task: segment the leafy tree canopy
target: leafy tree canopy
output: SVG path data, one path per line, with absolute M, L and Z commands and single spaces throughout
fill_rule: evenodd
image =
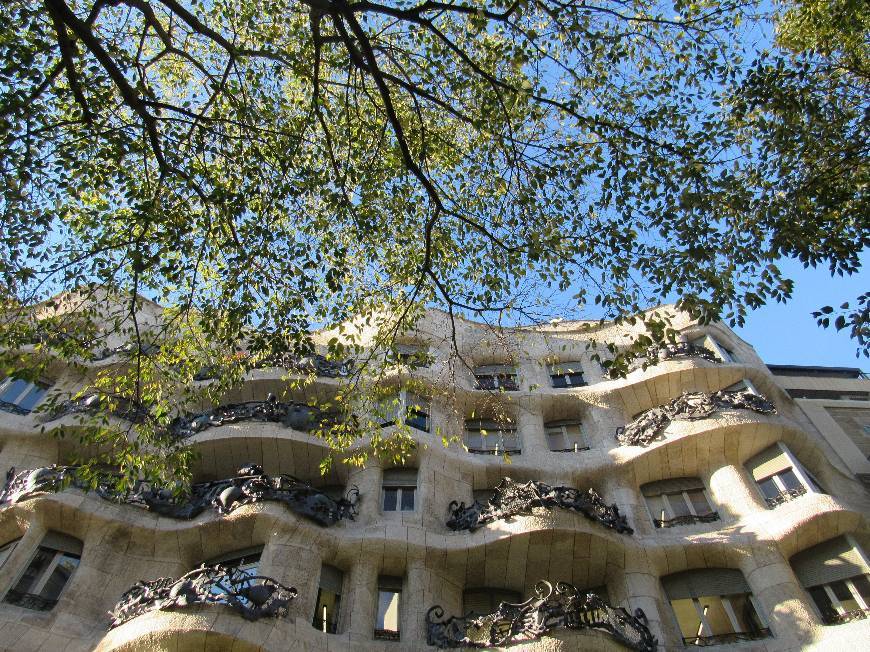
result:
M 673 294 L 696 318 L 742 324 L 748 309 L 789 298 L 793 285 L 775 265 L 782 256 L 829 267 L 833 274 L 854 273 L 868 241 L 866 9 L 858 3 L 801 3 L 786 12 L 779 39 L 788 49 L 751 47 L 753 28 L 770 26 L 774 17 L 741 0 L 581 0 L 358 0 L 6 0 L 0 10 L 0 166 L 2 179 L 0 267 L 6 285 L 3 345 L 14 352 L 39 329 L 63 356 L 81 355 L 93 342 L 70 335 L 83 330 L 24 320 L 34 303 L 63 290 L 105 288 L 127 307 L 111 322 L 137 342 L 131 365 L 102 379 L 107 395 L 152 406 L 158 424 L 169 419 L 168 397 L 223 351 L 214 393 L 238 380 L 250 360 L 286 351 L 301 355 L 312 350 L 311 330 L 362 315 L 381 314 L 379 341 L 386 347 L 429 305 L 460 314 L 531 319 L 545 313 L 551 293 L 600 308 L 602 316 L 631 316 Z M 142 355 L 141 295 L 170 307 L 157 357 Z M 127 468 L 141 467 L 143 451 L 161 440 L 157 426 L 130 451 L 127 438 L 112 439 L 109 463 L 128 453 Z M 866 301 L 858 311 L 845 306 L 842 326 L 866 334 Z M 861 26 L 842 30 L 828 9 L 862 14 Z M 820 48 L 833 31 L 843 47 Z M 242 340 L 249 354 L 242 360 L 231 356 Z M 95 316 L 78 308 L 78 320 Z

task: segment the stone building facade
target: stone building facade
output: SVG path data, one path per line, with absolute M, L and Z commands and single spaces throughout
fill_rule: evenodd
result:
M 72 443 L 50 436 L 56 426 L 78 427 L 78 412 L 99 410 L 98 403 L 79 402 L 52 416 L 38 410 L 47 393 L 81 388 L 98 365 L 122 364 L 122 355 L 109 349 L 105 359 L 72 369 L 58 364 L 38 383 L 6 379 L 0 388 L 0 469 L 11 469 L 0 507 L 0 648 L 12 650 L 398 651 L 495 644 L 521 650 L 671 650 L 710 645 L 739 650 L 858 649 L 870 639 L 869 496 L 840 454 L 795 404 L 749 345 L 720 324 L 699 326 L 675 314 L 684 342 L 655 352 L 624 378 L 610 381 L 592 356 L 591 341 L 626 342 L 633 333 L 625 326 L 565 322 L 532 328 L 495 330 L 432 311 L 403 342 L 403 351 L 426 351 L 427 364 L 412 369 L 398 359 L 386 379 L 397 391 L 395 422 L 407 421 L 417 449 L 401 467 L 372 460 L 363 468 L 338 465 L 321 477 L 323 442 L 307 432 L 306 396 L 286 393 L 286 368 L 260 368 L 220 407 L 180 421 L 176 430 L 201 453 L 195 469 L 196 495 L 184 504 L 149 487 L 125 498 L 75 488 L 74 469 L 66 468 Z M 311 366 L 320 374 L 307 393 L 333 392 L 346 368 L 317 359 Z M 400 391 L 409 378 L 415 378 L 415 395 Z

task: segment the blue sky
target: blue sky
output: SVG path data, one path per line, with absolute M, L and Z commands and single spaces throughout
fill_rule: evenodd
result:
M 850 277 L 832 277 L 826 268 L 804 270 L 798 262 L 782 260 L 777 263 L 783 273 L 795 281 L 795 289 L 792 299 L 786 304 L 770 304 L 749 314 L 745 326 L 734 330 L 752 345 L 765 362 L 773 364 L 796 364 L 858 367 L 870 372 L 870 359 L 855 357 L 856 343 L 848 336 L 848 328 L 838 333 L 833 327 L 826 329 L 817 326 L 811 312 L 824 305 L 838 306 L 846 300 L 853 304 L 856 297 L 870 289 L 870 277 L 866 271 L 870 263 L 870 252 L 865 251 L 861 258 L 863 269 L 857 274 Z

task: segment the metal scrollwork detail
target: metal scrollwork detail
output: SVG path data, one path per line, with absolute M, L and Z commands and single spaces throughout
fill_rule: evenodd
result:
M 358 488 L 353 485 L 344 497 L 335 499 L 306 483 L 289 475 L 267 476 L 259 465 L 250 465 L 240 468 L 236 477 L 212 482 L 194 484 L 189 494 L 178 497 L 171 490 L 153 487 L 144 481 L 127 493 L 118 493 L 109 474 L 97 484 L 96 494 L 112 502 L 136 505 L 163 516 L 184 520 L 192 519 L 211 507 L 220 515 L 225 515 L 244 505 L 267 501 L 284 503 L 293 511 L 324 526 L 330 526 L 343 519 L 353 520 L 357 514 Z M 75 466 L 51 466 L 16 473 L 14 466 L 7 474 L 6 484 L 0 497 L 0 507 L 33 497 L 37 493 L 61 491 L 69 485 L 85 489 L 85 484 L 79 480 Z
M 617 439 L 622 446 L 630 445 L 645 446 L 657 439 L 672 421 L 681 420 L 698 420 L 708 418 L 717 411 L 728 409 L 742 409 L 764 414 L 776 414 L 775 405 L 763 396 L 747 391 L 728 391 L 722 390 L 711 394 L 700 392 L 686 392 L 664 405 L 646 411 L 624 427 L 617 430 Z
M 225 604 L 237 611 L 246 619 L 253 621 L 265 617 L 283 616 L 287 614 L 289 604 L 297 595 L 297 589 L 283 585 L 268 577 L 248 574 L 239 568 L 218 565 L 208 566 L 203 565 L 178 579 L 162 578 L 151 581 L 140 581 L 125 593 L 110 614 L 112 618 L 110 628 L 116 627 L 138 616 L 150 611 L 182 607 L 198 604 Z
M 450 616 L 444 619 L 444 609 L 439 606 L 432 606 L 426 614 L 428 644 L 440 648 L 488 648 L 537 639 L 554 629 L 562 628 L 575 630 L 594 629 L 606 632 L 622 644 L 639 652 L 654 652 L 657 648 L 657 640 L 649 630 L 645 614 L 638 608 L 633 616 L 623 608 L 614 608 L 596 594 L 581 592 L 571 584 L 560 582 L 554 586 L 545 580 L 535 586 L 535 596 L 520 604 L 500 603 L 496 612 L 479 616 L 469 614 L 463 617 Z
M 556 507 L 577 512 L 599 523 L 620 533 L 632 534 L 633 530 L 627 523 L 625 515 L 620 515 L 617 505 L 607 505 L 601 496 L 591 488 L 583 491 L 571 487 L 559 486 L 554 487 L 540 482 L 533 481 L 519 483 L 504 477 L 485 506 L 475 500 L 469 507 L 463 502 L 453 501 L 449 504 L 450 516 L 446 525 L 453 530 L 474 530 L 488 523 L 522 514 L 531 514 L 533 508 L 540 507 L 551 509 Z
M 179 417 L 173 420 L 169 427 L 170 434 L 179 439 L 185 439 L 209 428 L 242 421 L 257 421 L 277 423 L 302 431 L 308 431 L 316 427 L 336 422 L 337 417 L 311 406 L 301 403 L 279 401 L 274 395 L 269 394 L 265 400 L 223 405 L 203 413 Z
M 115 405 L 109 408 L 106 397 L 93 393 L 64 401 L 56 405 L 39 419 L 44 424 L 72 414 L 94 414 L 104 410 L 114 416 L 135 423 L 142 423 L 150 419 L 150 414 L 146 406 L 123 399 L 115 399 Z
M 687 342 L 679 342 L 675 343 L 668 343 L 662 346 L 653 346 L 647 349 L 645 353 L 634 361 L 631 367 L 631 371 L 645 367 L 652 366 L 667 360 L 697 358 L 718 364 L 722 363 L 714 352 L 704 347 Z

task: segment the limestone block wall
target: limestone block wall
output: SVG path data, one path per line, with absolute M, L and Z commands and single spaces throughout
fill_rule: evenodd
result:
M 19 650 L 319 650 L 425 650 L 427 611 L 438 604 L 448 616 L 464 614 L 463 590 L 484 587 L 517 591 L 528 598 L 540 580 L 570 582 L 582 590 L 605 586 L 612 605 L 643 611 L 662 651 L 685 648 L 661 579 L 692 569 L 729 568 L 741 571 L 772 636 L 720 647 L 774 652 L 870 641 L 870 620 L 827 626 L 788 564 L 792 555 L 843 533 L 870 542 L 870 498 L 843 461 L 774 380 L 752 348 L 719 323 L 701 329 L 683 316 L 674 316 L 687 341 L 709 336 L 735 354 L 736 361 L 719 364 L 694 357 L 664 361 L 617 380 L 608 380 L 586 346 L 591 340 L 625 342 L 633 333 L 625 327 L 562 323 L 554 326 L 498 331 L 460 319 L 455 322 L 458 353 L 452 351 L 453 329 L 445 314 L 429 313 L 409 341 L 427 346 L 435 361 L 428 369 L 395 371 L 395 383 L 414 375 L 432 394 L 430 432 L 412 431 L 418 447 L 404 466 L 417 469 L 414 512 L 384 512 L 382 497 L 383 473 L 392 465 L 371 459 L 364 469 L 336 465 L 327 477 L 318 476 L 324 443 L 309 435 L 277 424 L 242 422 L 208 429 L 191 440 L 201 455 L 195 470 L 198 482 L 230 477 L 245 463 L 261 464 L 269 475 L 288 473 L 319 486 L 357 487 L 360 495 L 357 518 L 322 528 L 279 503 L 260 502 L 222 516 L 208 509 L 191 521 L 179 521 L 71 489 L 0 506 L 0 544 L 19 541 L 0 567 L 0 596 L 14 586 L 48 531 L 68 535 L 82 541 L 81 560 L 53 610 L 35 611 L 0 601 L 0 648 Z M 200 606 L 146 613 L 110 631 L 108 612 L 135 581 L 180 576 L 203 562 L 254 546 L 264 546 L 258 572 L 299 591 L 286 617 L 247 621 L 224 605 Z M 544 509 L 487 524 L 473 532 L 449 530 L 446 525 L 450 501 L 472 502 L 475 491 L 493 489 L 504 478 L 594 489 L 624 514 L 635 534 L 620 534 L 574 512 Z M 745 379 L 776 404 L 776 416 L 741 410 L 722 411 L 698 421 L 674 421 L 649 446 L 619 446 L 615 432 L 640 412 L 666 403 L 686 391 L 715 392 Z M 680 477 L 699 477 L 720 520 L 657 529 L 640 488 L 646 483 Z M 0 471 L 67 462 L 68 445 L 41 431 L 35 417 L 0 413 Z M 745 463 L 778 441 L 818 480 L 824 492 L 809 491 L 771 510 Z M 469 454 L 462 444 L 464 421 L 496 406 L 512 418 L 520 438 L 522 453 L 510 457 Z M 312 625 L 322 564 L 344 572 L 337 634 L 322 633 Z M 625 648 L 603 632 L 557 630 L 537 641 L 524 641 L 511 647 L 524 650 L 616 650 Z M 401 577 L 400 641 L 375 640 L 378 576 Z M 520 391 L 492 393 L 476 389 L 470 367 L 502 363 L 516 365 Z M 550 452 L 544 424 L 567 419 L 581 421 L 587 451 Z M 285 388 L 284 370 L 257 370 L 229 400 L 260 400 Z M 552 387 L 546 365 L 561 361 L 580 362 L 588 385 L 561 389 Z M 88 374 L 59 369 L 53 380 L 59 389 L 84 384 Z M 311 391 L 329 393 L 337 381 L 319 378 Z M 442 437 L 458 438 L 445 447 Z

